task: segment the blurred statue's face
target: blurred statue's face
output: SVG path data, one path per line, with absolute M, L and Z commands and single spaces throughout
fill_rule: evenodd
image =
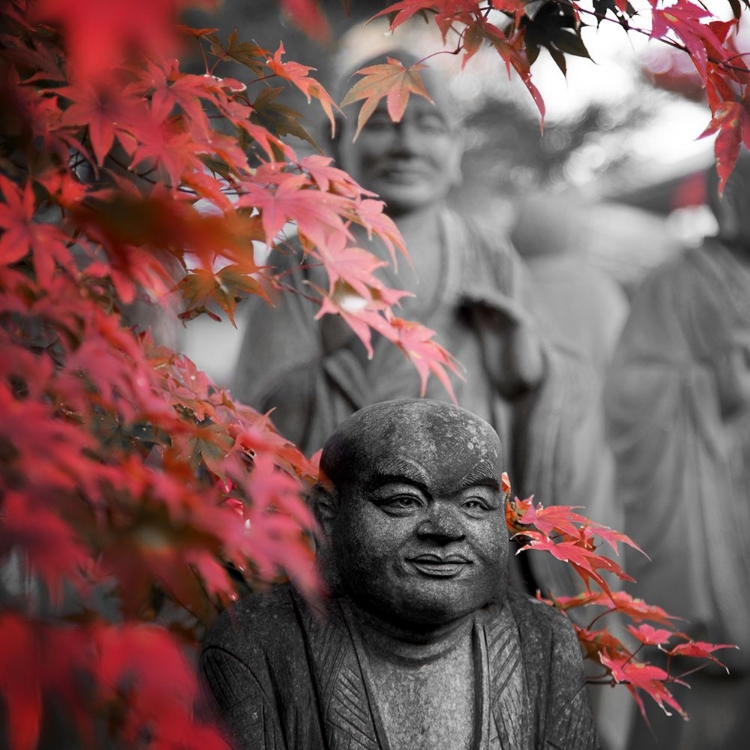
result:
M 345 590 L 361 608 L 382 619 L 406 628 L 432 628 L 456 621 L 503 595 L 507 568 L 508 538 L 504 514 L 504 497 L 500 489 L 501 449 L 497 436 L 487 423 L 447 405 L 441 405 L 436 415 L 418 407 L 415 414 L 408 408 L 367 434 L 367 445 L 359 446 L 356 466 L 351 466 L 346 482 L 339 482 L 339 511 L 329 528 L 335 562 Z
M 356 141 L 352 141 L 355 130 L 355 118 L 351 118 L 344 123 L 338 147 L 339 164 L 366 189 L 376 192 L 386 203 L 388 212 L 395 216 L 419 209 L 442 199 L 448 194 L 458 175 L 462 149 L 462 139 L 443 107 L 433 104 L 420 96 L 412 95 L 401 122 L 393 124 L 383 101 L 367 122 Z

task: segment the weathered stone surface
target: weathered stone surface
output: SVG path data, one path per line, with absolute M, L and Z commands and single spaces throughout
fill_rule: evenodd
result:
M 598 746 L 583 675 L 580 649 L 570 624 L 557 611 L 506 588 L 508 543 L 501 487 L 502 451 L 498 436 L 485 421 L 452 405 L 426 400 L 404 400 L 368 406 L 344 422 L 327 442 L 321 462 L 321 480 L 310 499 L 327 537 L 320 563 L 333 595 L 316 614 L 287 586 L 248 598 L 223 615 L 207 637 L 202 657 L 203 673 L 233 744 L 239 748 L 366 748 L 390 750 L 573 748 L 581 750 Z

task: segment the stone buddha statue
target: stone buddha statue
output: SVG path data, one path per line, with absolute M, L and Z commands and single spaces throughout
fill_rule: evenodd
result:
M 551 748 L 581 750 L 598 747 L 578 643 L 570 623 L 553 608 L 507 588 L 508 533 L 505 524 L 505 497 L 500 485 L 503 462 L 500 440 L 490 425 L 473 414 L 444 402 L 410 399 L 375 404 L 358 411 L 339 426 L 326 442 L 321 459 L 321 478 L 309 497 L 324 534 L 318 564 L 332 594 L 318 612 L 311 609 L 287 584 L 246 598 L 222 615 L 207 635 L 201 659 L 202 673 L 233 747 L 255 750 L 359 750 L 511 750 Z

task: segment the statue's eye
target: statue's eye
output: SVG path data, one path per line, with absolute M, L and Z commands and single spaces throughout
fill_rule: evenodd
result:
M 436 114 L 430 113 L 425 113 L 420 116 L 417 122 L 420 132 L 432 135 L 444 135 L 449 133 L 449 127 L 443 118 Z
M 397 495 L 399 496 L 390 497 L 384 500 L 380 503 L 380 507 L 389 513 L 402 514 L 414 512 L 422 506 L 423 502 L 418 496 L 412 495 Z
M 486 500 L 481 498 L 472 497 L 463 501 L 462 508 L 473 515 L 483 514 L 487 511 L 491 510 L 491 506 Z
M 375 112 L 366 123 L 363 128 L 366 132 L 386 132 L 394 129 L 395 126 L 387 112 Z
M 421 504 L 419 498 L 412 496 L 400 496 L 393 499 L 390 502 L 401 507 L 417 507 Z

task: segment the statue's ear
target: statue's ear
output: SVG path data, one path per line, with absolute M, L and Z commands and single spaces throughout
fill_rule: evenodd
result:
M 338 514 L 339 504 L 338 492 L 336 488 L 330 481 L 316 483 L 308 495 L 308 501 L 318 522 L 324 531 L 326 536 L 330 538 L 333 525 L 335 519 Z

